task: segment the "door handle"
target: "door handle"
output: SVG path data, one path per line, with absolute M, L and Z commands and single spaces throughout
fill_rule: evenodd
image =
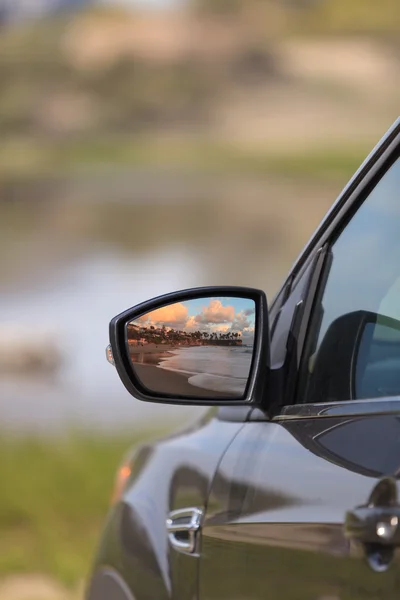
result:
M 189 554 L 193 554 L 196 550 L 198 534 L 201 526 L 203 515 L 203 510 L 196 508 L 186 508 L 172 511 L 169 515 L 166 521 L 166 524 L 169 540 L 172 546 L 178 551 Z
M 360 542 L 366 545 L 378 545 L 395 547 L 400 545 L 400 506 L 398 502 L 397 485 L 396 480 L 390 477 L 385 477 L 379 481 L 373 490 L 367 503 L 366 504 L 346 513 L 345 524 L 345 535 L 348 539 L 352 539 Z
M 392 563 L 396 547 L 400 547 L 400 507 L 398 500 L 396 479 L 390 477 L 384 477 L 374 488 L 366 505 L 358 507 L 346 513 L 344 528 L 345 537 L 350 540 L 358 542 L 363 546 L 366 560 L 371 568 L 377 572 L 385 571 Z
M 345 522 L 345 534 L 347 538 L 366 544 L 375 544 L 393 546 L 400 546 L 400 507 L 398 506 L 380 507 L 369 506 L 363 507 L 359 507 L 352 511 L 347 512 Z

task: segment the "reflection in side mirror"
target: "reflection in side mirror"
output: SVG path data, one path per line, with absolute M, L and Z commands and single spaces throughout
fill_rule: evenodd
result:
M 119 377 L 131 395 L 141 400 L 162 403 L 219 406 L 239 405 L 246 406 L 264 403 L 264 390 L 269 364 L 269 332 L 267 300 L 264 292 L 252 288 L 219 286 L 204 288 L 195 288 L 172 293 L 149 300 L 118 315 L 110 323 L 110 346 L 107 351 L 107 360 L 116 366 Z
M 254 345 L 256 307 L 254 300 L 247 298 L 221 297 L 208 297 L 169 304 L 142 315 L 126 324 L 126 343 L 132 368 L 139 382 L 151 393 L 198 398 L 204 397 L 243 398 L 245 394 L 251 367 Z

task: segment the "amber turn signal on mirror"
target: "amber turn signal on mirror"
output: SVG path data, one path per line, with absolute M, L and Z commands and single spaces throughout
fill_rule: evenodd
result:
M 109 344 L 106 348 L 106 358 L 109 363 L 114 366 L 115 366 L 115 362 L 114 359 L 111 345 Z

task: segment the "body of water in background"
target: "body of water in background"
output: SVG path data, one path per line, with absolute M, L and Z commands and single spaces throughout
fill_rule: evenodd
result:
M 7 260 L 0 261 L 0 426 L 3 431 L 53 434 L 74 427 L 114 431 L 118 429 L 195 419 L 205 408 L 167 406 L 140 402 L 130 396 L 105 358 L 109 321 L 116 314 L 146 299 L 181 289 L 206 285 L 242 285 L 264 289 L 270 299 L 304 243 L 325 211 L 320 188 L 306 187 L 302 194 L 306 202 L 298 212 L 299 188 L 284 182 L 245 185 L 229 180 L 226 187 L 219 185 L 202 197 L 200 183 L 181 185 L 167 177 L 142 179 L 132 176 L 131 181 L 106 178 L 96 185 L 48 183 L 21 186 L 4 194 L 6 201 L 0 202 L 0 254 Z M 60 354 L 60 368 L 51 374 L 18 369 L 8 373 L 1 362 L 18 360 L 19 348 L 47 344 L 56 345 Z M 210 371 L 198 355 L 193 361 L 183 349 L 181 354 L 169 358 L 164 367 L 188 370 L 192 373 L 192 383 L 216 387 L 216 377 L 233 376 L 230 383 L 244 378 L 248 363 L 241 361 L 234 373 Z
M 0 333 L 5 324 L 9 333 L 15 324 L 16 336 L 20 335 L 22 325 L 28 344 L 36 342 L 28 337 L 39 336 L 42 330 L 55 339 L 61 355 L 60 369 L 52 375 L 14 373 L 0 377 L 0 428 L 13 432 L 37 432 L 50 434 L 76 427 L 107 430 L 132 427 L 154 420 L 180 420 L 196 416 L 200 409 L 185 407 L 172 407 L 140 402 L 131 397 L 121 383 L 115 369 L 106 362 L 105 349 L 108 342 L 108 324 L 111 318 L 125 309 L 151 297 L 178 289 L 197 285 L 201 274 L 201 266 L 193 255 L 176 250 L 164 251 L 129 257 L 106 248 L 65 265 L 35 288 L 21 289 L 0 294 Z

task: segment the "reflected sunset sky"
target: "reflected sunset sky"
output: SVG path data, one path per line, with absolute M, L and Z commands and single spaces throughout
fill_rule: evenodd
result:
M 200 331 L 211 333 L 222 333 L 235 332 L 250 340 L 254 336 L 255 314 L 255 303 L 252 299 L 215 297 L 197 299 L 179 303 L 174 303 L 145 314 L 134 321 L 130 324 L 142 327 L 152 327 L 159 328 L 164 327 L 168 330 L 173 329 L 188 332 Z

